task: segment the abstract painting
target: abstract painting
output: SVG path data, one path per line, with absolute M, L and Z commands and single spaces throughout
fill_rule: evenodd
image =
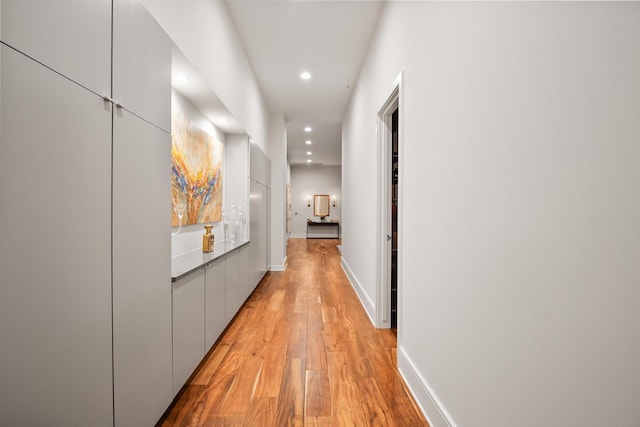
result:
M 185 225 L 220 221 L 222 216 L 222 182 L 223 160 L 223 144 L 189 120 L 182 112 L 174 110 L 172 114 L 172 174 L 171 178 L 172 198 L 172 226 Z

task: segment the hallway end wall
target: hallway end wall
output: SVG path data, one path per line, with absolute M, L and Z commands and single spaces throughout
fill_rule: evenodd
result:
M 400 205 L 402 268 L 400 276 L 398 354 L 400 368 L 434 427 L 452 425 L 482 427 L 586 425 L 640 426 L 639 356 L 640 256 L 640 126 L 636 119 L 640 112 L 640 3 L 522 3 L 388 2 L 384 8 L 343 125 L 343 258 L 371 301 L 375 301 L 376 175 L 375 118 L 396 75 L 404 71 L 404 152 L 400 152 L 402 189 Z
M 336 207 L 331 202 L 329 215 L 326 220 L 341 220 L 342 197 L 341 192 L 341 166 L 301 165 L 292 165 L 291 170 L 292 204 L 292 238 L 306 238 L 306 225 L 308 218 L 318 222 L 318 217 L 313 218 L 313 198 L 314 194 L 336 195 Z M 336 235 L 336 227 L 320 228 L 316 227 L 310 231 L 310 237 L 327 237 Z M 311 196 L 311 205 L 307 206 L 306 197 Z

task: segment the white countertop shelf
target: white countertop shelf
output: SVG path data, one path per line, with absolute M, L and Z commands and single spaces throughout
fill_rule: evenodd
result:
M 223 242 L 215 243 L 213 252 L 208 253 L 204 253 L 200 250 L 193 251 L 171 259 L 171 268 L 172 282 L 176 281 L 188 274 L 198 269 L 203 267 L 217 259 L 251 242 L 249 241 L 232 242 L 224 241 Z

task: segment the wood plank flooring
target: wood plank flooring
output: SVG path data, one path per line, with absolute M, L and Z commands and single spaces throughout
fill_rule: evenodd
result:
M 311 426 L 315 427 L 354 426 L 429 426 L 417 408 L 396 368 L 396 339 L 392 330 L 378 330 L 373 327 L 340 266 L 340 256 L 336 246 L 337 240 L 290 239 L 288 250 L 288 266 L 285 272 L 268 273 L 159 422 L 159 426 Z

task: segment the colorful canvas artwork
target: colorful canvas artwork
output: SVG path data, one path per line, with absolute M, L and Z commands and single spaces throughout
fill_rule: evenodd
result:
M 188 119 L 181 111 L 174 111 L 172 115 L 172 175 L 171 179 L 172 193 L 172 226 L 185 225 L 220 221 L 222 216 L 222 194 L 223 144 L 215 139 Z

